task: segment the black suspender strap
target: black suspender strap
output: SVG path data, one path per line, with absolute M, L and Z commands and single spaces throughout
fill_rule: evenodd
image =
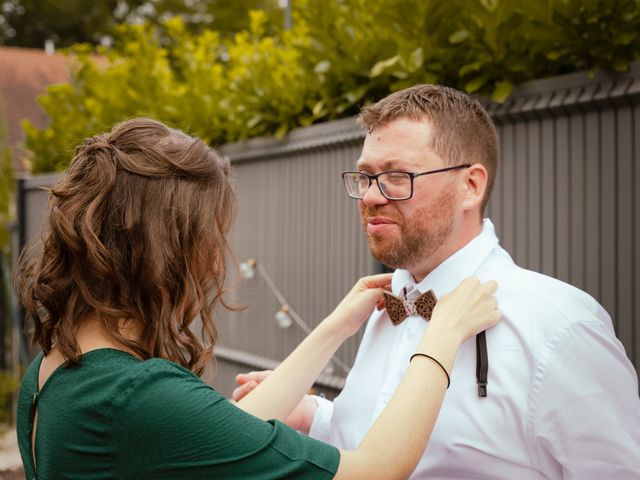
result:
M 488 364 L 488 357 L 485 330 L 476 335 L 476 377 L 478 388 L 478 397 L 487 397 L 487 386 Z

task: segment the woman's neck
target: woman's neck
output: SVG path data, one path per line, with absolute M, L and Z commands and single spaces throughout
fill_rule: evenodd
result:
M 118 341 L 104 325 L 102 321 L 96 316 L 90 316 L 81 322 L 76 331 L 76 341 L 80 350 L 83 354 L 99 348 L 113 348 L 126 351 L 132 353 L 125 345 Z M 119 322 L 119 334 L 130 340 L 139 340 L 139 336 L 138 329 L 134 327 L 131 321 L 123 320 Z

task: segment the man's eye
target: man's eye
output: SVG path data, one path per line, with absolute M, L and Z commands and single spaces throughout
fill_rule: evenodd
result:
M 397 184 L 405 182 L 408 178 L 406 174 L 400 173 L 391 173 L 387 175 L 386 176 L 386 180 L 390 183 Z

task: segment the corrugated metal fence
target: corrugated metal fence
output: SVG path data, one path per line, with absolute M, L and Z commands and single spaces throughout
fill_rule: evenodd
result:
M 503 244 L 520 265 L 560 278 L 583 289 L 599 300 L 612 315 L 618 335 L 638 371 L 640 367 L 640 326 L 636 320 L 640 310 L 640 258 L 636 247 L 640 238 L 640 196 L 635 187 L 640 181 L 638 158 L 640 154 L 640 64 L 635 64 L 627 75 L 595 75 L 577 74 L 531 82 L 519 88 L 504 106 L 487 105 L 500 131 L 502 158 L 496 185 L 487 213 L 493 220 Z M 345 294 L 357 278 L 380 269 L 369 254 L 359 222 L 355 203 L 344 195 L 339 173 L 352 168 L 359 154 L 364 133 L 349 119 L 292 131 L 284 140 L 256 139 L 224 146 L 222 150 L 233 160 L 239 206 L 238 217 L 232 233 L 232 244 L 239 262 L 255 257 L 290 304 L 311 327 L 317 324 Z M 279 328 L 274 316 L 280 305 L 259 275 L 250 280 L 238 281 L 229 298 L 248 309 L 235 315 L 220 311 L 220 341 L 217 350 L 217 368 L 206 376 L 222 394 L 230 394 L 236 372 L 274 367 L 305 335 L 295 324 L 287 329 Z M 21 181 L 20 196 L 24 222 L 23 239 L 31 238 L 37 229 L 46 195 L 38 187 L 49 185 L 55 176 Z M 339 364 L 320 378 L 319 389 L 330 394 L 341 388 L 345 373 Z M 360 337 L 348 341 L 337 353 L 339 363 L 352 364 Z

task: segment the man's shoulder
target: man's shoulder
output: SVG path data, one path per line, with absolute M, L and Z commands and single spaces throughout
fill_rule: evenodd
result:
M 603 308 L 591 295 L 577 287 L 561 280 L 541 273 L 518 266 L 506 254 L 502 255 L 497 251 L 497 256 L 484 264 L 479 271 L 481 279 L 485 280 L 494 279 L 499 283 L 498 299 L 509 311 L 518 312 L 526 312 L 535 315 L 538 321 L 543 322 L 547 321 L 552 322 L 558 327 L 571 323 L 596 320 L 598 318 L 610 324 L 610 317 Z

